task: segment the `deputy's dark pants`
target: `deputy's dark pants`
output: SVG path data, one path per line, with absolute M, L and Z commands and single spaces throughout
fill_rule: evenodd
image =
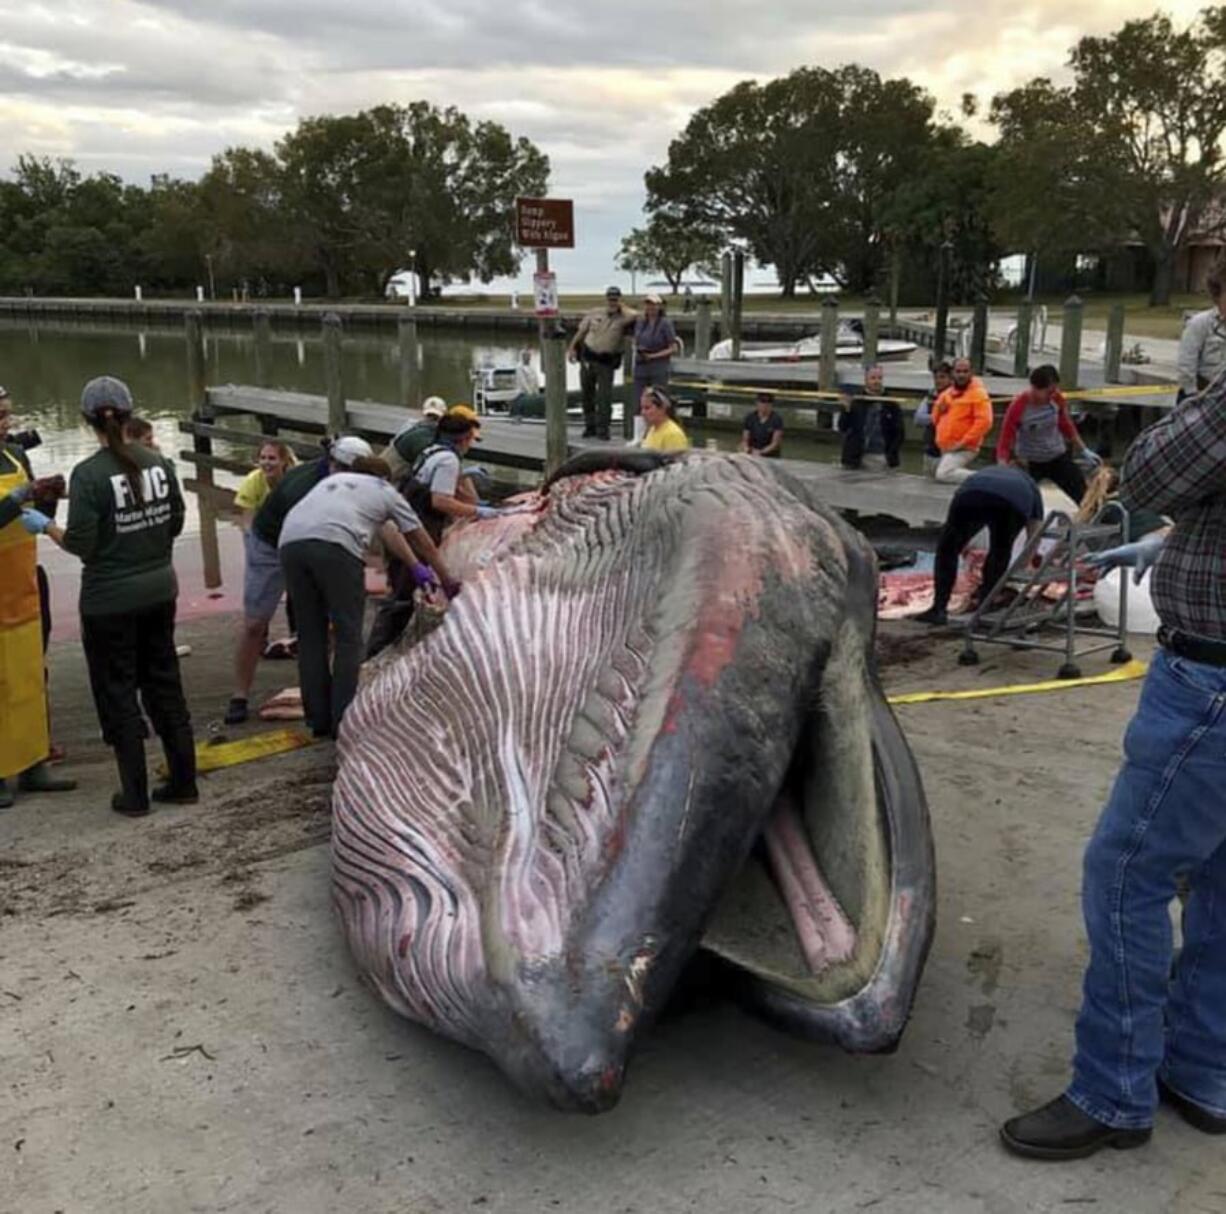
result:
M 989 552 L 984 565 L 981 594 L 986 596 L 1004 574 L 1010 563 L 1014 541 L 1025 525 L 1024 517 L 997 495 L 972 489 L 958 493 L 952 503 L 938 541 L 934 565 L 934 610 L 946 610 L 956 579 L 960 554 L 972 537 L 982 528 L 988 527 L 990 541 Z
M 195 752 L 189 711 L 183 693 L 174 636 L 176 602 L 171 601 L 120 615 L 82 615 L 82 638 L 92 691 L 105 742 L 114 748 L 125 796 L 135 804 L 145 802 L 144 738 L 147 734 L 141 705 L 162 742 L 173 788 L 186 788 L 195 784 Z
M 580 381 L 585 432 L 608 436 L 611 423 L 613 383 L 616 366 L 585 359 L 581 364 Z
M 1050 480 L 1071 498 L 1080 504 L 1086 490 L 1084 474 L 1069 453 L 1065 453 L 1055 459 L 1048 461 L 1027 461 L 1027 471 L 1036 482 L 1046 479 Z
M 362 657 L 362 630 L 365 599 L 364 564 L 340 545 L 318 540 L 302 540 L 282 546 L 280 555 L 289 594 L 294 600 L 298 626 L 298 668 L 305 715 L 316 736 L 336 735 L 345 711 L 355 694 Z M 334 630 L 334 658 L 329 665 L 329 624 Z

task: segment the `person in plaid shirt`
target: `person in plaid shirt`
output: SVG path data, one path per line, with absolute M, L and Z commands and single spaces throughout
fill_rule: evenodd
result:
M 1185 400 L 1137 439 L 1125 458 L 1122 494 L 1127 505 L 1172 516 L 1173 530 L 1100 555 L 1105 564 L 1131 564 L 1139 574 L 1152 563 L 1151 595 L 1162 622 L 1159 644 L 1124 740 L 1124 762 L 1084 857 L 1083 906 L 1090 948 L 1071 1084 L 1063 1095 L 1039 1109 L 1005 1123 L 1000 1135 L 1015 1154 L 1046 1159 L 1078 1159 L 1106 1146 L 1129 1149 L 1148 1141 L 1159 1098 L 1200 1131 L 1226 1135 L 1226 457 L 1226 370 L 1199 395 Z M 1172 972 L 1173 947 L 1169 911 L 1180 877 L 1190 883 L 1183 921 L 1183 946 Z

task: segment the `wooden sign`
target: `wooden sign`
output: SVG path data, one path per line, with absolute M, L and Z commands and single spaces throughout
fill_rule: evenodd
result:
M 515 240 L 520 247 L 532 249 L 573 248 L 575 243 L 574 237 L 573 200 L 519 197 L 515 202 Z

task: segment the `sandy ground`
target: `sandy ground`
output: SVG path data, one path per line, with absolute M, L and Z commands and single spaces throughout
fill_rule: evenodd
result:
M 895 1057 L 857 1058 L 785 1037 L 727 1005 L 704 1005 L 665 1019 L 646 1040 L 616 1111 L 590 1120 L 526 1104 L 484 1059 L 394 1017 L 358 983 L 329 910 L 327 833 L 331 754 L 325 746 L 208 777 L 204 803 L 131 823 L 105 810 L 113 778 L 96 733 L 76 641 L 64 640 L 52 652 L 56 736 L 69 746 L 79 794 L 26 798 L 0 820 L 0 1207 L 5 1213 L 239 1211 L 427 1214 L 431 1211 L 920 1211 L 1005 1213 L 1093 1208 L 1134 1212 L 1226 1210 L 1226 1168 L 1220 1147 L 1164 1112 L 1148 1148 L 1056 1168 L 1009 1159 L 994 1139 L 999 1120 L 1058 1091 L 1064 1083 L 1084 949 L 1077 907 L 1080 851 L 1110 781 L 1137 684 L 899 710 L 923 770 L 934 818 L 940 877 L 939 928 L 911 1027 Z M 890 690 L 1013 683 L 1051 674 L 1053 658 L 999 653 L 972 671 L 953 665 L 954 642 L 890 642 Z M 190 620 L 180 631 L 194 651 L 185 664 L 198 724 L 215 721 L 228 689 L 229 619 Z M 260 685 L 275 687 L 293 668 L 265 663 Z

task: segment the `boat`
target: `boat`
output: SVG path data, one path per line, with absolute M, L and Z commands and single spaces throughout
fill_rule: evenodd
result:
M 770 363 L 813 362 L 819 360 L 821 353 L 821 334 L 812 334 L 792 343 L 741 342 L 740 361 Z M 854 362 L 864 357 L 863 322 L 855 318 L 840 320 L 837 332 L 837 358 Z M 896 339 L 879 339 L 877 345 L 877 360 L 881 362 L 907 361 L 918 348 L 917 343 Z M 710 352 L 710 359 L 720 361 L 732 360 L 732 340 L 726 339 L 714 345 Z
M 510 406 L 517 396 L 515 364 L 487 364 L 474 367 L 471 374 L 473 406 L 479 414 L 497 418 L 509 417 Z M 545 417 L 545 398 L 542 392 L 528 397 L 525 402 L 522 417 L 525 422 L 543 422 Z M 570 422 L 582 422 L 581 394 L 576 390 L 569 390 L 567 396 L 568 404 L 567 415 Z M 619 397 L 623 390 L 620 384 L 615 389 L 611 414 L 613 422 L 620 424 L 623 414 L 623 404 Z

